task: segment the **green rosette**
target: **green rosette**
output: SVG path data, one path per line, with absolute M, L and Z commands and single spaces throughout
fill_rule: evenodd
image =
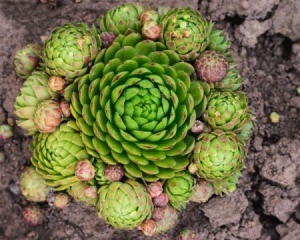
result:
M 174 50 L 180 56 L 181 60 L 186 61 L 191 61 L 195 59 L 200 53 L 206 49 L 209 43 L 209 37 L 213 24 L 207 21 L 200 13 L 193 10 L 189 8 L 179 9 L 176 8 L 169 11 L 162 17 L 161 21 L 162 29 L 162 33 L 160 41 L 166 45 L 167 49 Z
M 100 188 L 99 193 L 99 200 L 97 205 L 97 209 L 99 216 L 105 220 L 109 224 L 116 228 L 127 229 L 132 229 L 142 224 L 143 220 L 150 219 L 153 209 L 153 205 L 151 197 L 147 191 L 145 190 L 144 186 L 137 182 L 129 179 L 126 183 L 118 182 L 114 182 L 109 185 L 104 186 Z
M 80 160 L 89 159 L 90 157 L 87 152 L 80 136 L 76 123 L 74 121 L 70 121 L 62 124 L 53 133 L 45 134 L 42 133 L 35 135 L 30 147 L 33 153 L 31 160 L 37 171 L 45 180 L 46 185 L 53 188 L 57 191 L 66 189 L 70 186 L 79 182 L 80 181 L 75 175 L 75 166 Z
M 134 4 L 125 3 L 125 4 L 119 6 L 111 10 L 106 12 L 104 16 L 100 16 L 99 21 L 100 31 L 103 32 L 112 32 L 118 35 L 119 34 L 124 34 L 132 32 L 141 32 L 141 29 L 142 25 L 140 19 L 141 14 L 144 12 L 144 8 L 140 5 L 138 3 Z
M 44 45 L 43 54 L 43 59 L 45 66 L 45 70 L 49 75 L 60 76 L 65 78 L 70 81 L 72 81 L 77 77 L 84 75 L 88 70 L 89 66 L 95 58 L 101 46 L 101 41 L 96 29 L 95 28 L 89 29 L 87 25 L 82 23 L 75 24 L 77 25 L 67 24 L 63 25 L 54 29 Z
M 40 71 L 34 71 L 31 76 L 27 78 L 22 87 L 19 94 L 16 98 L 14 108 L 15 106 L 15 113 L 18 118 L 17 123 L 18 126 L 25 130 L 27 135 L 33 135 L 39 130 L 34 122 L 34 115 L 40 103 L 44 100 L 51 99 L 58 96 L 58 94 L 49 90 L 47 85 L 49 78 L 44 72 Z
M 194 161 L 198 168 L 198 175 L 203 178 L 209 181 L 217 181 L 225 179 L 231 176 L 240 170 L 243 166 L 243 161 L 246 155 L 246 150 L 243 142 L 239 141 L 235 133 L 231 132 L 224 132 L 218 129 L 210 133 L 203 133 L 199 136 L 198 140 L 195 145 L 194 152 Z
M 73 84 L 66 89 L 65 97 L 71 102 L 71 111 L 82 133 L 82 138 L 89 154 L 110 165 L 123 164 L 128 177 L 141 178 L 151 182 L 160 179 L 167 179 L 175 176 L 176 172 L 184 170 L 189 163 L 188 155 L 193 150 L 195 139 L 187 133 L 195 122 L 196 116 L 195 106 L 199 106 L 204 95 L 199 96 L 198 90 L 202 85 L 196 82 L 198 88 L 192 88 L 191 78 L 194 78 L 195 74 L 193 67 L 187 63 L 181 62 L 179 56 L 173 51 L 167 50 L 163 44 L 143 39 L 140 34 L 134 33 L 127 36 L 120 35 L 109 48 L 102 50 L 97 57 L 96 62 L 89 74 L 76 80 Z
M 214 129 L 220 129 L 224 131 L 231 131 L 240 132 L 245 124 L 247 123 L 250 116 L 249 113 L 247 98 L 244 92 L 237 92 L 235 93 L 230 91 L 226 91 L 222 92 L 214 91 L 211 95 L 206 109 L 203 114 L 203 119 Z
M 176 210 L 181 211 L 186 208 L 186 204 L 191 196 L 193 191 L 194 179 L 192 175 L 189 172 L 185 171 L 183 172 L 177 173 L 175 177 L 172 178 L 167 180 L 164 187 L 164 191 L 168 196 L 170 205 L 176 209 Z

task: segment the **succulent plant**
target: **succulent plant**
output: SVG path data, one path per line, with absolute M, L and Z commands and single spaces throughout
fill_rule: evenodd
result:
M 193 133 L 197 133 L 198 134 L 203 132 L 204 128 L 204 123 L 199 120 L 196 120 L 195 123 L 191 129 L 191 130 Z
M 77 202 L 96 207 L 98 215 L 115 228 L 140 230 L 147 236 L 163 233 L 174 227 L 178 222 L 178 212 L 184 209 L 188 201 L 205 202 L 214 194 L 221 195 L 235 190 L 246 153 L 246 148 L 253 132 L 254 118 L 247 105 L 247 98 L 243 92 L 235 92 L 240 86 L 242 81 L 229 50 L 230 42 L 221 30 L 212 30 L 214 24 L 203 17 L 200 13 L 189 8 L 177 9 L 160 8 L 156 11 L 137 4 L 124 3 L 99 17 L 100 33 L 94 25 L 91 29 L 83 23 L 63 25 L 54 29 L 49 37 L 43 36 L 44 48 L 27 46 L 15 57 L 15 69 L 22 78 L 28 76 L 15 102 L 15 112 L 18 117 L 17 124 L 30 135 L 34 135 L 30 148 L 33 154 L 31 160 L 33 166 L 25 169 L 21 176 L 20 187 L 26 199 L 34 201 L 48 201 L 50 206 L 63 208 L 69 204 L 70 196 Z M 42 209 L 32 209 L 27 215 L 27 221 L 36 224 L 41 222 Z M 185 229 L 177 239 L 198 239 L 194 232 Z M 5 139 L 12 135 L 11 128 L 0 126 L 0 139 Z M 39 65 L 40 71 L 32 71 Z
M 197 184 L 196 183 L 193 189 L 193 192 L 190 198 L 190 201 L 200 203 L 207 202 L 211 196 L 215 193 L 213 185 L 209 182 L 204 180 L 200 180 Z
M 206 82 L 220 82 L 226 75 L 229 68 L 229 64 L 226 57 L 220 53 L 216 51 L 207 50 L 207 51 L 202 52 L 196 59 L 194 65 L 198 78 Z
M 46 133 L 54 132 L 55 130 L 60 124 L 62 120 L 62 116 L 63 116 L 61 109 L 57 100 L 52 99 L 48 99 L 40 102 L 36 108 L 33 118 L 33 122 L 34 122 L 39 132 Z
M 63 99 L 63 100 L 60 101 L 59 106 L 63 115 L 64 118 L 69 118 L 71 116 L 71 112 L 69 103 Z
M 115 40 L 116 36 L 113 32 L 102 32 L 100 35 L 101 41 L 104 48 L 107 48 L 112 45 L 113 41 Z
M 100 30 L 102 32 L 112 32 L 115 34 L 124 34 L 132 32 L 140 32 L 141 28 L 141 26 L 140 15 L 144 12 L 144 8 L 140 5 L 136 3 L 137 4 L 132 4 L 126 3 L 124 4 L 106 12 L 104 16 L 100 16 L 99 20 Z
M 191 81 L 191 85 L 189 91 L 189 93 L 193 96 L 196 114 L 197 119 L 201 117 L 203 113 L 207 106 L 208 102 L 208 98 L 211 92 L 211 86 L 208 84 L 204 82 L 196 81 Z M 194 127 L 196 121 L 193 126 Z
M 76 165 L 80 160 L 89 159 L 90 157 L 87 153 L 80 136 L 76 123 L 73 121 L 61 124 L 53 133 L 43 134 L 44 133 L 36 134 L 30 146 L 33 153 L 31 160 L 32 164 L 36 167 L 38 173 L 45 179 L 46 185 L 52 187 L 56 190 L 65 190 L 70 186 L 80 181 L 75 175 L 75 169 Z
M 159 22 L 159 16 L 157 12 L 153 10 L 149 9 L 148 9 L 141 14 L 142 30 L 142 35 L 147 39 L 155 41 L 159 39 L 161 36 L 162 28 L 160 23 Z
M 78 162 L 77 163 L 75 167 L 75 176 L 82 181 L 88 181 L 94 178 L 95 174 L 95 170 L 94 167 L 90 161 L 86 159 L 85 159 Z
M 176 51 L 180 57 L 184 61 L 191 61 L 195 59 L 201 52 L 205 50 L 209 43 L 209 36 L 213 25 L 206 20 L 199 12 L 191 10 L 190 8 L 178 9 L 176 8 L 171 10 L 164 15 L 161 20 L 162 28 L 161 42 L 165 44 L 168 49 Z
M 162 194 L 163 190 L 163 186 L 162 182 L 157 181 L 159 182 L 154 182 L 148 185 L 148 191 L 151 197 L 154 198 Z
M 214 88 L 220 91 L 235 91 L 240 87 L 242 83 L 242 79 L 240 75 L 236 69 L 235 68 L 233 64 L 229 64 L 229 68 L 225 77 L 219 82 L 215 82 L 214 84 Z
M 169 206 L 167 206 L 163 208 L 155 208 L 155 210 L 153 213 L 153 218 L 156 223 L 156 229 L 155 233 L 157 234 L 166 232 L 176 226 L 179 220 L 178 219 L 178 212 L 173 208 Z
M 106 185 L 100 188 L 99 193 L 99 200 L 97 205 L 97 209 L 99 216 L 103 218 L 106 222 L 110 224 L 116 228 L 128 229 L 132 229 L 142 224 L 145 220 L 150 218 L 152 213 L 153 207 L 151 197 L 140 183 L 129 179 L 126 183 L 118 182 L 114 182 L 109 185 Z
M 143 36 L 147 39 L 155 41 L 161 37 L 162 28 L 160 24 L 155 22 L 147 22 L 143 25 L 142 32 Z
M 210 50 L 218 51 L 219 52 L 227 54 L 225 53 L 227 53 L 231 43 L 230 42 L 226 37 L 223 31 L 221 30 L 212 30 L 209 37 L 210 41 L 208 46 L 207 49 Z
M 206 109 L 203 114 L 203 119 L 214 129 L 220 129 L 224 131 L 228 131 L 232 130 L 236 132 L 240 132 L 245 124 L 247 123 L 250 116 L 245 93 L 239 92 L 234 93 L 229 91 L 223 92 L 214 91 L 211 95 Z
M 165 192 L 168 196 L 170 205 L 179 211 L 183 210 L 186 206 L 186 204 L 188 201 L 192 193 L 194 183 L 194 179 L 192 175 L 187 171 L 183 171 L 185 172 L 180 172 L 176 174 L 176 176 L 172 178 L 167 180 L 164 187 Z
M 0 139 L 5 140 L 6 140 L 12 137 L 13 135 L 13 133 L 12 126 L 11 126 L 8 124 L 3 124 L 1 125 L 0 126 Z
M 83 203 L 90 206 L 96 206 L 98 198 L 97 189 L 96 187 L 89 184 L 85 182 L 77 182 L 76 184 L 72 185 L 68 188 L 68 192 L 70 196 L 71 196 L 78 202 Z
M 36 202 L 41 202 L 46 201 L 47 193 L 50 189 L 47 187 L 43 178 L 40 174 L 38 174 L 34 167 L 30 166 L 31 167 L 26 167 L 22 172 L 20 176 L 20 186 L 21 192 L 25 198 L 29 201 Z
M 97 159 L 98 160 L 94 163 L 95 171 L 95 181 L 98 185 L 102 186 L 103 185 L 109 184 L 110 182 L 106 177 L 104 172 L 107 165 L 107 164 L 102 161 Z
M 33 120 L 33 117 L 39 104 L 44 100 L 54 98 L 52 97 L 57 97 L 57 93 L 49 91 L 47 86 L 48 80 L 48 76 L 43 72 L 39 71 L 35 71 L 24 83 L 21 89 L 19 94 L 16 99 L 15 104 L 15 113 L 19 119 L 16 123 L 27 132 L 27 135 L 31 135 L 35 134 L 38 130 Z
M 69 205 L 70 199 L 69 195 L 65 193 L 56 193 L 54 196 L 54 206 L 58 208 L 62 208 L 60 209 L 67 207 Z
M 136 178 L 142 178 L 146 181 L 152 182 L 160 179 L 165 179 L 173 177 L 175 173 L 184 169 L 189 163 L 187 156 L 192 150 L 194 145 L 194 138 L 188 134 L 188 130 L 193 126 L 196 116 L 194 109 L 194 102 L 199 103 L 197 88 L 190 89 L 191 85 L 190 76 L 194 74 L 194 70 L 190 64 L 181 62 L 177 54 L 169 50 L 164 50 L 163 44 L 147 40 L 143 40 L 141 35 L 133 33 L 127 36 L 120 35 L 108 49 L 103 49 L 99 54 L 90 74 L 79 79 L 67 88 L 65 95 L 66 99 L 71 101 L 71 111 L 82 133 L 82 138 L 89 154 L 102 160 L 109 165 L 123 164 L 127 175 Z M 201 87 L 200 83 L 195 81 L 195 83 Z
M 196 240 L 198 239 L 195 232 L 191 230 L 188 228 L 184 228 L 179 234 L 177 238 L 175 239 L 178 240 Z
M 188 167 L 188 171 L 192 174 L 195 174 L 198 170 L 197 164 L 196 164 L 193 162 L 191 162 Z
M 251 117 L 249 117 L 247 121 L 244 125 L 239 133 L 237 133 L 238 138 L 242 140 L 243 141 L 248 142 L 251 138 L 253 134 L 254 128 L 254 122 L 255 120 L 253 116 Z
M 41 60 L 41 56 L 42 48 L 40 45 L 36 44 L 28 44 L 22 48 L 17 51 L 14 57 L 14 61 L 13 62 L 15 71 L 19 77 L 23 78 L 25 79 L 29 77 L 34 70 L 38 67 Z
M 155 233 L 156 229 L 156 225 L 155 221 L 151 220 L 152 219 L 148 219 L 146 220 L 142 223 L 141 228 L 142 231 L 145 236 L 153 236 Z
M 141 14 L 140 18 L 143 25 L 144 24 L 148 22 L 156 22 L 158 23 L 160 19 L 159 13 L 156 11 L 151 9 L 147 9 Z
M 48 83 L 48 87 L 50 91 L 56 92 L 60 92 L 61 91 L 65 88 L 66 84 L 66 82 L 62 77 L 58 76 L 51 76 L 49 79 Z
M 43 217 L 43 210 L 37 205 L 28 205 L 22 210 L 23 218 L 24 216 L 24 221 L 32 225 L 37 225 L 42 223 Z
M 94 60 L 101 46 L 101 40 L 95 28 L 89 29 L 84 23 L 79 23 L 75 25 L 69 24 L 65 24 L 60 27 L 55 28 L 44 44 L 43 59 L 46 68 L 45 71 L 50 75 L 63 77 L 72 82 L 77 77 L 84 75 L 87 71 L 90 63 Z
M 167 194 L 165 193 L 163 193 L 153 199 L 154 205 L 157 207 L 165 207 L 167 206 L 169 202 L 169 198 Z
M 243 175 L 240 173 L 242 172 L 238 171 L 237 172 L 230 176 L 222 180 L 217 181 L 213 181 L 212 184 L 214 189 L 214 193 L 218 195 L 222 196 L 223 193 L 228 194 L 235 191 L 236 190 L 236 186 L 238 182 L 239 177 Z
M 222 180 L 234 174 L 241 169 L 243 165 L 243 161 L 245 157 L 246 149 L 245 151 L 244 143 L 239 141 L 236 135 L 232 132 L 224 132 L 221 130 L 215 130 L 210 133 L 202 133 L 199 137 L 194 149 L 194 162 L 197 164 L 199 176 L 209 181 L 215 181 Z
M 105 167 L 104 173 L 109 182 L 119 181 L 123 178 L 124 174 L 124 170 L 122 165 L 109 165 Z

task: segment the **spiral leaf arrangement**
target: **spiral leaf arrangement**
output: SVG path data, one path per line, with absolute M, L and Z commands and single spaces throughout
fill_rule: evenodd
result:
M 245 93 L 236 91 L 243 81 L 234 66 L 229 49 L 230 43 L 222 31 L 213 29 L 213 23 L 206 20 L 200 13 L 189 8 L 158 11 L 143 8 L 140 4 L 124 4 L 107 12 L 98 18 L 99 30 L 94 25 L 91 29 L 85 23 L 67 24 L 55 28 L 42 47 L 29 47 L 17 53 L 15 63 L 17 74 L 26 79 L 15 102 L 15 113 L 19 119 L 17 123 L 29 135 L 34 135 L 30 146 L 33 154 L 31 161 L 33 166 L 21 175 L 21 184 L 25 199 L 36 201 L 45 201 L 47 191 L 65 191 L 77 201 L 97 208 L 100 217 L 115 228 L 132 229 L 137 227 L 147 236 L 164 232 L 175 226 L 178 221 L 178 211 L 183 211 L 190 198 L 197 202 L 207 201 L 211 195 L 235 191 L 246 154 L 246 144 L 251 137 L 254 125 L 253 116 L 249 109 Z M 31 51 L 35 54 L 39 64 L 32 64 Z M 33 186 L 41 186 L 38 190 Z

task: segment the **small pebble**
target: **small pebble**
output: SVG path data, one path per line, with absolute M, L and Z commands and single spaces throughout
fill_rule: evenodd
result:
M 278 123 L 280 120 L 280 115 L 278 113 L 274 112 L 272 112 L 269 117 L 272 123 Z

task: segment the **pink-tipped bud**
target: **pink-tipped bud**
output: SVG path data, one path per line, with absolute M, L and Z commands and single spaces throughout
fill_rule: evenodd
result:
M 34 115 L 33 120 L 35 124 L 39 131 L 45 133 L 54 132 L 57 126 L 59 126 L 61 122 L 62 118 L 62 112 L 60 108 L 59 103 L 54 99 L 46 99 L 48 100 L 43 100 L 37 107 L 36 111 Z
M 148 187 L 148 191 L 149 191 L 151 197 L 154 198 L 162 194 L 163 190 L 163 184 L 160 182 L 155 182 L 151 183 Z
M 145 38 L 150 40 L 155 41 L 160 38 L 162 30 L 162 29 L 161 25 L 155 22 L 146 22 L 142 29 L 142 33 Z
M 92 198 L 92 199 L 97 198 L 97 190 L 95 186 L 88 186 L 84 188 L 84 192 L 87 197 Z
M 75 173 L 76 177 L 82 181 L 88 181 L 94 178 L 95 174 L 95 170 L 94 167 L 90 161 L 86 160 L 83 160 L 79 162 L 76 164 L 75 170 Z
M 190 201 L 200 203 L 206 202 L 214 193 L 214 188 L 212 184 L 211 183 L 204 180 L 200 180 L 195 186 L 194 185 L 193 192 L 190 198 Z
M 168 205 L 169 199 L 168 195 L 164 193 L 162 193 L 162 194 L 154 198 L 154 205 L 158 207 L 166 207 Z
M 152 220 L 146 220 L 142 223 L 141 228 L 141 229 L 144 235 L 147 236 L 153 236 L 155 233 L 156 227 L 156 223 Z
M 54 206 L 58 208 L 66 208 L 64 207 L 68 206 L 69 202 L 70 202 L 70 198 L 68 194 L 63 193 L 59 193 L 54 195 Z
M 159 18 L 159 16 L 157 12 L 153 10 L 149 9 L 146 10 L 142 13 L 140 18 L 142 23 L 145 24 L 147 22 L 158 22 Z
M 165 208 L 155 207 L 152 213 L 152 219 L 157 222 L 161 220 L 162 220 L 163 216 L 164 216 Z
M 190 163 L 190 166 L 189 164 L 188 169 L 191 174 L 195 174 L 198 170 L 197 164 L 195 163 Z
M 71 112 L 69 103 L 65 100 L 63 100 L 65 99 L 61 100 L 60 105 L 60 107 L 64 117 L 67 118 L 71 116 Z
M 43 210 L 37 205 L 28 205 L 30 206 L 26 206 L 22 211 L 25 222 L 26 222 L 32 225 L 37 225 L 42 223 L 43 217 Z
M 12 137 L 13 135 L 12 127 L 10 125 L 6 124 L 2 124 L 0 127 L 0 139 L 5 140 L 6 140 Z
M 124 170 L 122 166 L 120 165 L 109 165 L 105 168 L 104 173 L 105 175 L 108 180 L 114 182 L 114 181 L 118 181 L 122 179 L 124 175 Z
M 62 91 L 64 88 L 66 84 L 66 82 L 62 77 L 56 76 L 51 76 L 49 79 L 48 83 L 48 87 L 50 91 L 56 91 L 54 92 Z
M 203 122 L 199 121 L 201 120 L 196 120 L 194 125 L 193 126 L 191 130 L 193 133 L 202 133 L 204 129 L 204 125 Z
M 116 37 L 116 35 L 112 32 L 104 32 L 100 34 L 101 39 L 103 47 L 106 48 L 107 48 L 112 45 L 112 44 L 114 41 Z

